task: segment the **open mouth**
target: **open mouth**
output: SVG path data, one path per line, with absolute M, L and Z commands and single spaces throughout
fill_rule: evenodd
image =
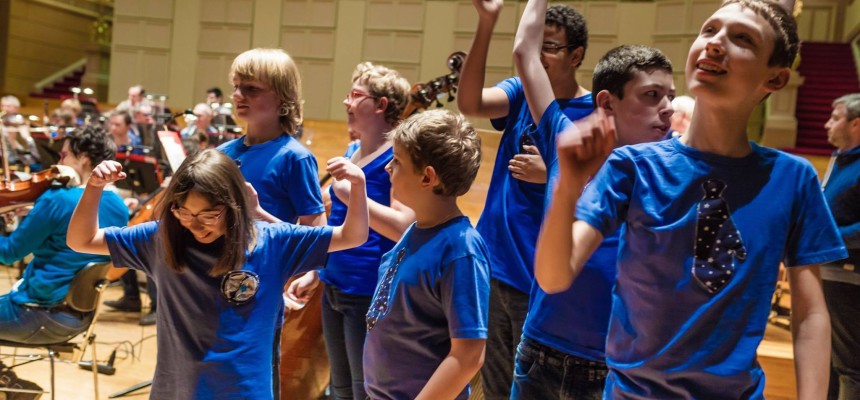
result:
M 700 62 L 695 65 L 700 70 L 705 71 L 711 73 L 718 74 L 722 74 L 726 73 L 726 70 L 712 63 Z

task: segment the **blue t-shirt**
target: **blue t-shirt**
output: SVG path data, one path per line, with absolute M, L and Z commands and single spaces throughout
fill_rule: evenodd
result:
M 380 281 L 385 275 L 389 268 L 396 267 L 388 294 L 388 309 L 368 333 L 365 343 L 363 361 L 366 392 L 373 399 L 414 399 L 450 351 L 451 339 L 485 339 L 487 335 L 489 288 L 489 266 L 487 260 L 487 250 L 479 234 L 472 227 L 467 217 L 459 217 L 434 227 L 423 229 L 413 224 L 391 251 L 385 254 L 379 269 Z M 467 385 L 456 399 L 468 399 L 469 389 Z M 395 262 L 402 251 L 401 263 Z M 378 287 L 372 305 L 380 293 Z
M 259 201 L 262 208 L 282 221 L 295 223 L 299 216 L 320 214 L 324 211 L 320 189 L 317 163 L 315 158 L 310 151 L 289 135 L 285 133 L 277 138 L 264 143 L 248 146 L 244 142 L 244 136 L 221 145 L 217 148 L 236 161 L 245 179 L 253 185 L 259 196 Z
M 537 130 L 531 116 L 520 79 L 516 77 L 501 81 L 496 87 L 501 88 L 507 94 L 509 105 L 507 117 L 491 121 L 497 129 L 504 127 L 496 157 L 485 206 L 476 228 L 490 249 L 490 263 L 492 267 L 492 278 L 499 280 L 524 293 L 528 293 L 533 283 L 533 264 L 538 233 L 544 214 L 544 200 L 547 184 L 538 184 L 521 181 L 513 177 L 508 169 L 508 163 L 515 155 L 520 153 L 520 140 L 526 132 L 531 136 L 547 167 L 556 156 L 556 132 Z M 592 96 L 589 94 L 572 100 L 556 100 L 563 112 L 573 121 L 592 113 Z
M 104 234 L 115 266 L 142 270 L 152 278 L 158 288 L 158 354 L 155 374 L 150 397 L 154 399 L 171 398 L 192 399 L 269 399 L 273 397 L 272 376 L 273 344 L 281 306 L 283 287 L 291 276 L 308 271 L 323 262 L 331 239 L 332 228 L 299 226 L 287 223 L 271 224 L 256 222 L 257 236 L 255 247 L 249 252 L 242 270 L 255 272 L 259 277 L 259 286 L 253 299 L 243 304 L 229 303 L 221 291 L 222 277 L 210 277 L 208 272 L 217 260 L 219 250 L 223 247 L 223 237 L 211 244 L 200 244 L 188 233 L 189 247 L 185 270 L 179 274 L 166 267 L 164 251 L 158 229 L 158 222 L 149 222 L 127 228 L 107 228 Z
M 751 154 L 738 159 L 705 153 L 686 146 L 677 139 L 625 147 L 615 150 L 584 192 L 577 206 L 576 216 L 608 236 L 621 229 L 617 276 L 606 353 L 609 369 L 605 398 L 671 398 L 730 399 L 763 397 L 764 377 L 755 353 L 764 333 L 781 260 L 789 267 L 820 263 L 845 257 L 845 249 L 822 195 L 814 169 L 803 159 L 753 144 Z M 728 208 L 726 219 L 733 223 L 745 249 L 745 256 L 729 256 L 735 268 L 725 287 L 711 295 L 692 275 L 697 246 L 724 246 L 717 237 L 704 235 L 707 244 L 697 239 L 698 207 L 708 208 L 703 187 L 704 182 L 725 184 L 722 196 Z M 720 258 L 725 250 L 712 255 Z
M 367 241 L 361 246 L 354 248 L 331 253 L 327 261 L 325 269 L 319 271 L 319 278 L 327 284 L 335 286 L 340 291 L 353 295 L 370 296 L 374 294 L 381 257 L 393 247 L 395 243 L 370 228 Z M 362 168 L 366 178 L 367 197 L 385 206 L 390 206 L 391 188 L 390 178 L 384 167 L 393 159 L 393 153 L 391 147 Z M 347 206 L 333 192 L 330 187 L 332 204 L 328 225 L 338 226 L 343 224 L 347 211 Z M 358 148 L 350 146 L 345 155 L 348 159 Z
M 31 211 L 21 222 L 18 228 L 8 236 L 0 237 L 0 262 L 10 264 L 32 253 L 34 257 L 25 269 L 22 283 L 11 294 L 12 301 L 19 305 L 33 303 L 45 306 L 51 306 L 63 302 L 68 292 L 69 286 L 76 273 L 90 262 L 107 262 L 109 257 L 75 252 L 68 247 L 66 234 L 71 217 L 84 191 L 81 187 L 74 188 L 51 188 L 36 200 Z M 110 226 L 123 226 L 128 224 L 128 209 L 120 198 L 113 192 L 103 192 L 101 199 L 101 205 L 99 209 L 99 222 L 101 227 Z

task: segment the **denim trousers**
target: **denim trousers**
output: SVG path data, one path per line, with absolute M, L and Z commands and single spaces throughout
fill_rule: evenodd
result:
M 511 399 L 516 400 L 556 399 L 561 400 L 598 400 L 602 399 L 608 369 L 605 363 L 586 359 L 565 353 L 524 337 L 517 350 Z
M 367 331 L 366 324 L 366 316 L 372 300 L 372 296 L 353 295 L 341 291 L 332 285 L 326 285 L 323 292 L 322 317 L 323 330 L 331 371 L 331 400 L 339 400 L 366 399 L 367 395 L 364 389 L 363 364 L 363 348 Z
M 506 400 L 510 398 L 510 390 L 512 385 L 515 353 L 522 334 L 522 329 L 528 310 L 529 294 L 521 292 L 507 284 L 495 279 L 491 279 L 490 284 L 489 317 L 485 361 L 481 369 L 481 380 L 486 400 Z
M 837 400 L 860 399 L 860 344 L 860 286 L 842 282 L 823 280 L 824 294 L 831 318 L 832 336 L 832 349 L 830 382 L 828 400 Z
M 31 344 L 50 344 L 63 342 L 86 330 L 92 318 L 92 313 L 84 314 L 53 310 L 49 308 L 43 308 L 22 306 L 12 302 L 10 294 L 0 296 L 0 340 Z

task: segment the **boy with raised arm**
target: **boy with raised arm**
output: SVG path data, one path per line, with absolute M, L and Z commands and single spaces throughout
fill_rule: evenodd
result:
M 764 332 L 780 261 L 788 267 L 792 289 L 793 331 L 799 399 L 822 398 L 826 392 L 829 351 L 829 322 L 816 264 L 845 257 L 846 252 L 822 196 L 814 169 L 804 160 L 747 142 L 746 125 L 753 108 L 771 93 L 785 87 L 798 46 L 795 20 L 777 3 L 768 1 L 728 0 L 706 21 L 690 50 L 686 65 L 687 87 L 698 102 L 688 132 L 680 138 L 616 149 L 603 165 L 614 144 L 614 126 L 599 118 L 585 121 L 559 137 L 558 154 L 560 177 L 537 247 L 536 280 L 549 294 L 566 289 L 603 238 L 621 227 L 617 282 L 614 291 L 606 353 L 609 373 L 604 394 L 605 398 L 685 398 L 730 399 L 763 397 L 764 377 L 755 355 Z
M 503 0 L 472 0 L 479 16 L 478 27 L 461 75 L 459 88 L 458 107 L 465 114 L 473 117 L 490 118 L 497 129 L 504 129 L 497 153 L 485 207 L 477 226 L 489 249 L 492 275 L 490 302 L 490 330 L 487 359 L 482 370 L 482 382 L 487 400 L 509 399 L 512 381 L 514 356 L 528 308 L 529 292 L 534 279 L 533 274 L 534 247 L 543 215 L 546 190 L 546 167 L 549 163 L 547 155 L 554 152 L 555 134 L 545 136 L 534 129 L 535 124 L 523 93 L 523 83 L 516 77 L 507 79 L 492 87 L 484 88 L 486 64 L 491 35 L 503 5 Z M 584 17 L 572 8 L 564 5 L 555 5 L 545 13 L 546 29 L 536 33 L 536 38 L 542 38 L 542 46 L 534 52 L 540 55 L 541 70 L 551 83 L 548 93 L 559 102 L 561 110 L 573 120 L 592 113 L 593 107 L 591 93 L 577 83 L 575 74 L 582 61 L 587 45 L 587 31 Z

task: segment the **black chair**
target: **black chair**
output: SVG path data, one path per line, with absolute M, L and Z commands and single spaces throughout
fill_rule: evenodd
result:
M 68 294 L 65 299 L 64 305 L 77 312 L 93 314 L 88 327 L 83 333 L 83 339 L 79 344 L 69 341 L 80 334 L 74 335 L 63 342 L 48 344 L 30 344 L 6 341 L 0 340 L 0 347 L 26 348 L 33 349 L 47 349 L 51 367 L 51 398 L 55 400 L 55 373 L 54 366 L 55 356 L 70 360 L 74 363 L 78 363 L 89 345 L 92 355 L 92 367 L 95 399 L 99 399 L 97 360 L 94 329 L 98 316 L 97 308 L 101 303 L 101 295 L 108 285 L 106 276 L 111 264 L 107 262 L 103 263 L 90 263 L 78 272 L 71 282 Z M 10 369 L 36 361 L 43 357 L 39 357 L 8 367 Z M 17 390 L 0 388 L 0 392 L 22 392 Z M 30 390 L 23 393 L 32 393 Z

